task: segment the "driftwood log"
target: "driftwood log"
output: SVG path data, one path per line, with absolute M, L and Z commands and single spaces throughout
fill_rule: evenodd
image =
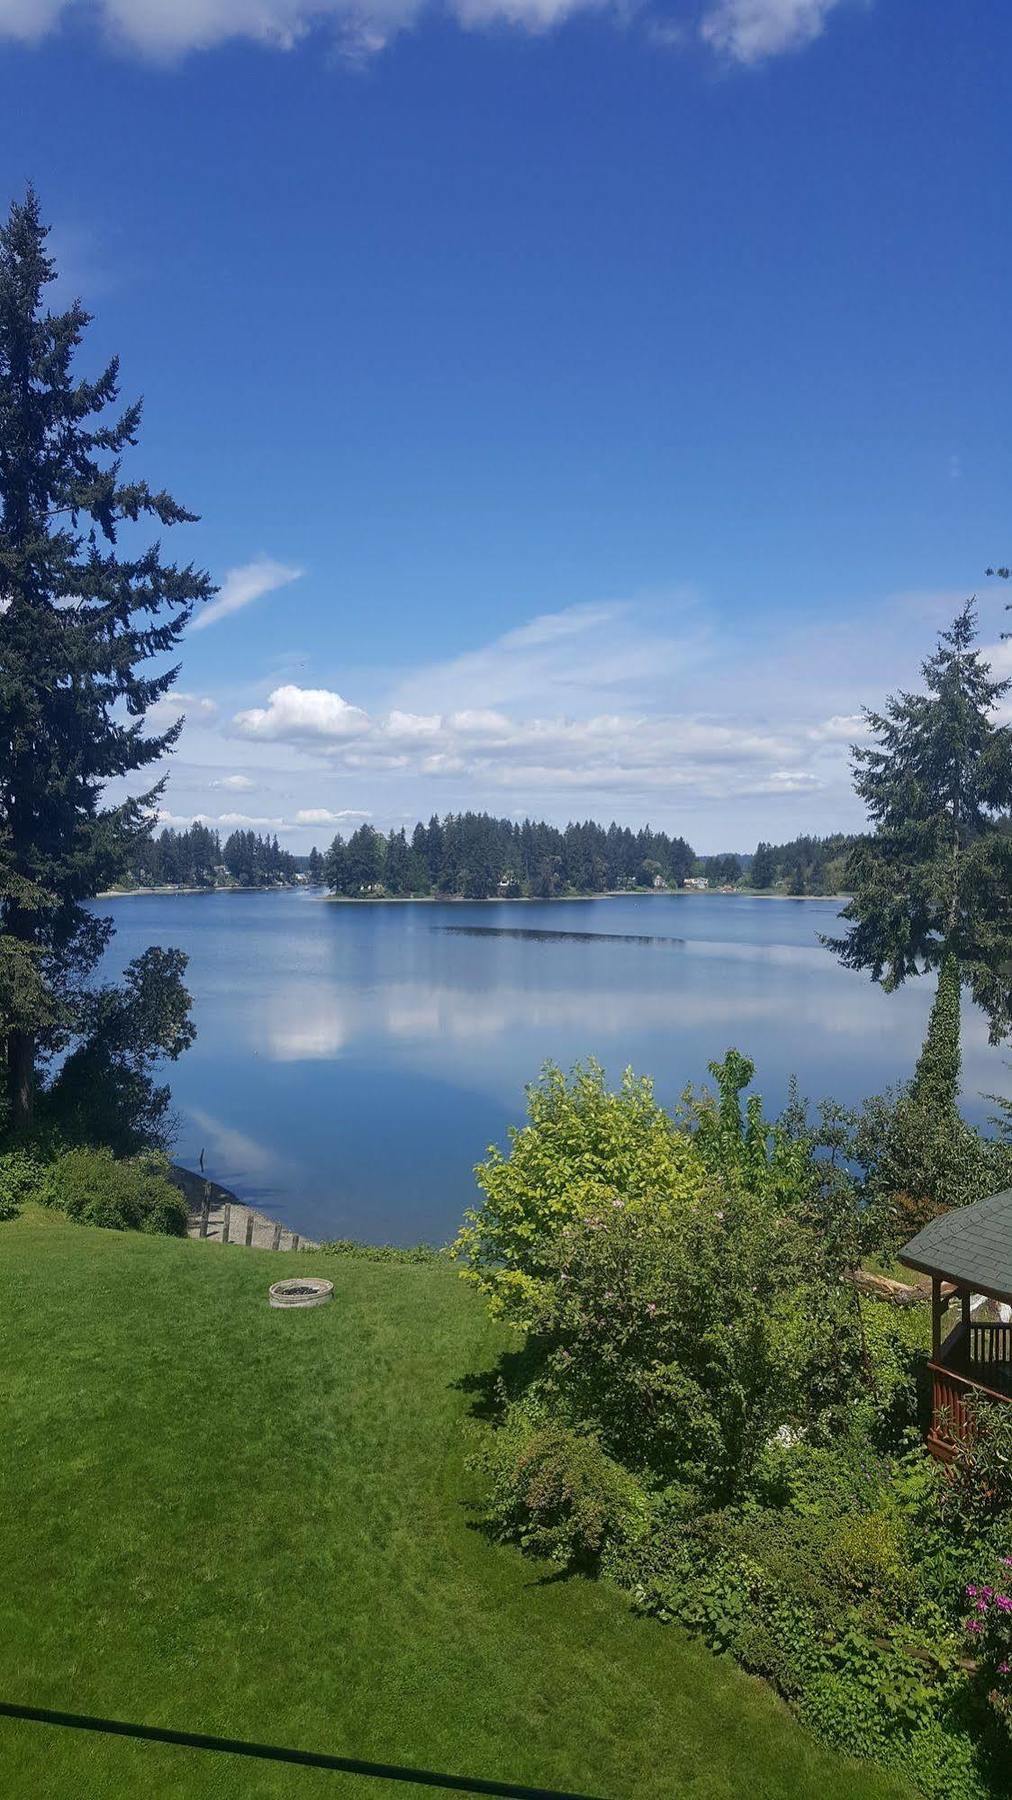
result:
M 872 1273 L 861 1267 L 847 1272 L 847 1278 L 861 1293 L 896 1306 L 905 1307 L 928 1304 L 930 1300 L 930 1289 L 925 1286 L 907 1284 L 885 1276 Z

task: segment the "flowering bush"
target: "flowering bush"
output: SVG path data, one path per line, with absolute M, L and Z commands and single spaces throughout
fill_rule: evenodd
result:
M 1012 1738 L 1012 1555 L 1000 1557 L 998 1574 L 995 1579 L 1001 1585 L 979 1582 L 967 1584 L 965 1592 L 971 1613 L 965 1622 L 966 1633 L 973 1639 L 974 1652 L 978 1660 L 978 1677 L 991 1705 Z

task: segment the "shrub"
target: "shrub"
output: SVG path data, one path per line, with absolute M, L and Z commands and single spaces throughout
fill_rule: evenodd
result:
M 947 1509 L 965 1526 L 980 1527 L 994 1521 L 1008 1520 L 1012 1530 L 1012 1419 L 1010 1406 L 1006 1402 L 995 1403 L 979 1393 L 971 1393 L 965 1402 L 971 1429 L 964 1440 L 958 1444 L 951 1468 L 952 1480 L 945 1497 Z
M 62 1153 L 48 1168 L 38 1197 L 78 1222 L 115 1229 L 185 1235 L 188 1216 L 187 1204 L 181 1192 L 168 1178 L 166 1159 L 150 1154 L 124 1161 L 117 1160 L 107 1148 L 75 1148 Z
M 484 1203 L 466 1214 L 453 1251 L 490 1302 L 492 1311 L 529 1330 L 549 1297 L 550 1251 L 564 1225 L 601 1213 L 617 1201 L 630 1210 L 654 1215 L 675 1209 L 701 1192 L 706 1178 L 691 1141 L 654 1099 L 652 1084 L 627 1071 L 617 1093 L 608 1091 L 601 1066 L 593 1062 L 577 1066 L 570 1079 L 551 1063 L 527 1093 L 528 1125 L 511 1131 L 508 1157 L 493 1145 L 475 1172 Z
M 496 1433 L 477 1461 L 491 1479 L 485 1521 L 496 1538 L 517 1543 L 527 1551 L 572 1569 L 597 1567 L 603 1552 L 640 1529 L 646 1512 L 642 1493 L 633 1479 L 603 1451 L 597 1439 L 552 1423 L 536 1425 L 516 1414 Z
M 806 1256 L 807 1242 L 763 1202 L 744 1192 L 721 1195 L 711 1190 L 674 1215 L 629 1213 L 619 1202 L 565 1229 L 546 1265 L 552 1273 L 537 1324 L 547 1343 L 546 1379 L 570 1422 L 597 1427 L 608 1452 L 656 1481 L 690 1483 L 711 1502 L 745 1489 L 768 1437 L 786 1421 L 805 1422 L 815 1385 L 821 1409 L 833 1373 L 847 1368 L 850 1305 L 842 1290 L 815 1297 Z M 809 1379 L 813 1346 L 818 1354 L 834 1322 L 834 1348 L 820 1362 L 817 1384 Z
M 920 1604 L 901 1523 L 884 1510 L 827 1519 L 766 1510 L 717 1512 L 691 1521 L 671 1517 L 662 1502 L 650 1530 L 611 1559 L 609 1568 L 643 1610 L 696 1631 L 713 1649 L 730 1653 L 743 1667 L 773 1683 L 824 1741 L 852 1754 L 873 1757 L 908 1774 L 923 1793 L 937 1800 L 981 1800 L 989 1790 L 982 1756 L 962 1717 L 971 1679 L 959 1663 L 963 1650 L 959 1626 Z
M 1012 1556 L 1001 1556 L 991 1582 L 968 1583 L 964 1593 L 971 1613 L 964 1624 L 979 1663 L 976 1672 L 978 1686 L 984 1693 L 1006 1734 L 1012 1741 Z
M 43 1178 L 43 1170 L 31 1155 L 23 1150 L 17 1149 L 0 1155 L 0 1220 L 12 1218 L 18 1214 L 22 1201 L 38 1188 Z

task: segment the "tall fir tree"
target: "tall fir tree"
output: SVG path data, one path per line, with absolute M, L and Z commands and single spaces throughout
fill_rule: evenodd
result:
M 750 883 L 755 889 L 765 890 L 771 887 L 775 876 L 775 864 L 771 845 L 764 841 L 760 841 L 753 856 L 749 875 Z
M 44 303 L 55 274 L 36 197 L 30 190 L 0 231 L 0 1034 L 4 1039 L 6 1108 L 15 1127 L 29 1122 L 44 1060 L 86 1028 L 88 983 L 113 928 L 82 903 L 119 876 L 147 823 L 160 784 L 114 806 L 104 800 L 106 784 L 155 763 L 173 748 L 182 721 L 161 732 L 145 732 L 146 714 L 171 688 L 177 669 L 164 666 L 198 602 L 215 591 L 206 573 L 162 561 L 159 544 L 135 547 L 138 523 L 150 517 L 166 528 L 195 518 L 167 493 L 121 476 L 122 457 L 138 441 L 140 402 L 115 413 L 120 375 L 115 358 L 94 380 L 76 376 L 73 362 L 91 318 L 79 301 L 55 315 Z M 124 526 L 130 554 L 117 542 Z
M 874 743 L 854 747 L 854 786 L 867 807 L 873 831 L 859 839 L 849 858 L 848 875 L 852 897 L 842 913 L 848 927 L 841 937 L 824 939 L 847 967 L 866 970 L 889 991 L 912 976 L 940 968 L 951 954 L 959 977 L 988 1018 L 992 1043 L 1012 1032 L 1012 733 L 995 715 L 1012 682 L 996 678 L 976 645 L 976 611 L 968 600 L 922 666 L 927 692 L 891 696 L 883 714 L 865 711 Z

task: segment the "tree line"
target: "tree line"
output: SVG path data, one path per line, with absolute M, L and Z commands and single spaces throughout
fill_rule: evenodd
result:
M 207 888 L 229 884 L 251 889 L 294 882 L 300 860 L 280 847 L 277 835 L 262 835 L 252 830 L 235 829 L 222 843 L 219 833 L 198 821 L 182 831 L 166 827 L 159 836 L 140 840 L 134 847 L 130 861 L 128 879 L 140 887 L 174 886 Z
M 761 840 L 752 856 L 729 853 L 698 857 L 684 837 L 586 821 L 558 828 L 539 821 L 499 819 L 484 813 L 467 812 L 418 823 L 409 836 L 405 827 L 384 834 L 364 823 L 347 840 L 337 835 L 323 859 L 323 879 L 334 893 L 352 897 L 379 891 L 392 896 L 439 894 L 478 899 L 497 896 L 550 898 L 567 893 L 595 893 L 682 886 L 692 878 L 706 880 L 711 887 L 742 887 L 800 896 L 838 893 L 845 889 L 848 858 L 859 839 L 838 833 L 824 837 L 802 836 L 777 846 Z M 316 850 L 310 858 L 310 880 L 315 880 Z
M 838 894 L 849 886 L 849 860 L 860 840 L 858 836 L 837 833 L 823 837 L 803 835 L 778 846 L 761 840 L 747 867 L 747 885 L 760 891 L 779 889 L 793 896 Z
M 478 900 L 495 896 L 548 898 L 568 892 L 589 893 L 683 884 L 695 865 L 695 854 L 685 839 L 644 828 L 638 831 L 612 823 L 608 828 L 591 821 L 570 823 L 562 829 L 540 821 L 500 819 L 486 813 L 464 812 L 417 823 L 409 837 L 404 827 L 384 835 L 365 823 L 346 840 L 336 835 L 324 858 L 324 878 L 333 893 L 354 896 L 380 890 L 392 896 L 439 894 Z

